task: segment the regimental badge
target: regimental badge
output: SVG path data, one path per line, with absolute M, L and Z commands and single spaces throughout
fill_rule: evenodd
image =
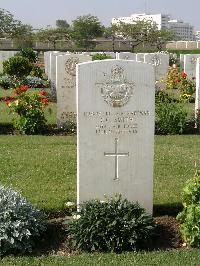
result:
M 65 69 L 68 74 L 72 76 L 76 76 L 76 64 L 77 64 L 79 63 L 79 59 L 76 57 L 72 57 L 68 59 L 65 64 Z
M 197 60 L 197 58 L 196 57 L 192 57 L 190 61 L 191 63 L 191 64 L 195 65 Z
M 108 103 L 110 106 L 115 107 L 121 107 L 125 105 L 129 100 L 133 94 L 134 84 L 135 83 L 127 81 L 124 75 L 124 69 L 116 64 L 111 70 L 111 74 L 104 83 L 95 83 L 100 87 L 101 93 L 102 98 L 103 96 L 104 101 Z
M 151 60 L 153 66 L 157 66 L 161 65 L 161 60 L 158 55 L 154 55 Z

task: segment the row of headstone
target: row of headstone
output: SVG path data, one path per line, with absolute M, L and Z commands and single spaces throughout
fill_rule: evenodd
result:
M 57 124 L 59 128 L 66 127 L 73 122 L 77 121 L 75 118 L 76 116 L 75 112 L 76 108 L 76 88 L 75 84 L 76 76 L 76 64 L 78 63 L 90 61 L 92 60 L 92 55 L 97 53 L 90 53 L 86 52 L 82 53 L 63 53 L 55 51 L 53 52 L 44 52 L 45 72 L 50 80 L 51 90 L 51 96 L 57 100 Z M 169 63 L 169 56 L 165 54 L 147 54 L 121 53 L 110 53 L 112 52 L 106 54 L 108 54 L 115 58 L 126 60 L 138 60 L 150 64 L 154 66 L 156 80 L 159 80 L 162 76 L 166 75 L 168 69 Z
M 180 57 L 180 68 L 183 69 L 184 73 L 186 73 L 190 79 L 192 78 L 196 81 L 196 85 L 195 102 L 195 115 L 197 115 L 197 110 L 199 110 L 200 108 L 200 64 L 200 54 L 181 54 Z
M 196 66 L 196 89 L 195 104 L 195 116 L 197 116 L 197 112 L 199 112 L 200 114 L 200 56 L 198 59 L 197 57 Z
M 0 73 L 4 72 L 3 71 L 3 62 L 14 56 L 17 52 L 15 51 L 0 51 Z

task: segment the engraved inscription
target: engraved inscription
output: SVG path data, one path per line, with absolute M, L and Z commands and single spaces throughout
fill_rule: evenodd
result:
M 104 156 L 110 157 L 114 157 L 115 159 L 115 172 L 113 181 L 114 180 L 119 180 L 119 163 L 118 161 L 119 157 L 129 156 L 129 152 L 118 152 L 118 143 L 119 139 L 117 138 L 115 138 L 115 149 L 114 153 L 110 152 L 104 152 Z
M 152 65 L 157 66 L 161 65 L 161 60 L 158 55 L 153 55 L 155 56 L 151 59 Z
M 67 76 L 65 79 L 66 88 L 67 87 L 75 87 L 76 83 L 75 79 L 76 73 L 76 64 L 80 63 L 79 62 L 79 59 L 76 57 L 72 57 L 67 60 L 66 59 L 65 65 L 65 69 Z
M 105 102 L 107 102 L 110 106 L 115 107 L 120 107 L 125 105 L 133 94 L 134 83 L 132 82 L 127 81 L 124 75 L 124 69 L 117 65 L 112 68 L 111 73 L 111 74 L 105 82 L 99 83 L 95 83 L 100 87 L 101 91 L 101 94 Z
M 96 122 L 95 130 L 97 135 L 119 135 L 130 134 L 134 134 L 138 133 L 138 119 L 143 119 L 151 114 L 148 110 L 135 110 L 137 111 L 125 112 L 118 112 L 114 113 L 110 112 L 84 112 L 83 115 L 88 119 L 94 119 Z

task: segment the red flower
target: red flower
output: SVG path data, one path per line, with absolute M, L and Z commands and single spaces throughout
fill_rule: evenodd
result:
M 46 98 L 42 98 L 41 101 L 42 103 L 46 104 L 50 101 Z
M 177 83 L 179 83 L 181 81 L 178 77 L 175 81 Z
M 48 94 L 48 92 L 44 90 L 42 90 L 38 93 L 43 96 L 49 95 Z
M 186 76 L 187 78 L 187 74 L 185 73 L 181 73 L 181 76 L 185 78 Z
M 12 105 L 11 104 L 11 102 L 7 101 L 6 104 L 8 106 Z
M 25 91 L 26 91 L 30 88 L 27 86 L 22 86 L 21 85 L 20 90 L 24 92 Z

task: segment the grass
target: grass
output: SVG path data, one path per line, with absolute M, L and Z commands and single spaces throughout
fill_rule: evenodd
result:
M 55 210 L 59 211 L 64 209 L 64 204 L 67 200 L 76 201 L 76 137 L 56 136 L 10 136 L 2 135 L 0 138 L 0 181 L 6 185 L 10 185 L 18 190 L 33 203 L 38 205 L 39 208 L 49 211 Z M 195 161 L 200 165 L 200 136 L 184 135 L 186 136 L 155 136 L 155 155 L 154 188 L 154 203 L 157 205 L 175 205 L 181 202 L 181 191 L 184 184 L 187 179 L 193 176 L 195 169 L 194 167 Z
M 136 253 L 110 254 L 84 254 L 77 256 L 59 256 L 23 257 L 7 257 L 1 260 L 1 265 L 11 266 L 16 265 L 21 266 L 28 265 L 32 266 L 41 265 L 60 265 L 82 265 L 80 266 L 89 265 L 94 266 L 99 265 L 103 266 L 118 265 L 126 266 L 130 265 L 145 266 L 143 265 L 154 266 L 164 266 L 168 265 L 175 266 L 180 266 L 184 265 L 191 266 L 199 266 L 200 257 L 200 253 L 198 249 L 194 249 L 185 251 L 184 250 L 174 251 L 166 251 L 148 252 L 142 253 L 140 252 Z

